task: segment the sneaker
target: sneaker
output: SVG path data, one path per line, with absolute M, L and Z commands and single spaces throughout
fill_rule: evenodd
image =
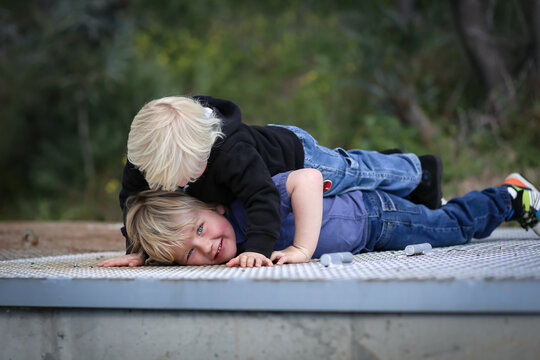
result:
M 441 187 L 443 166 L 440 157 L 433 155 L 418 156 L 422 167 L 422 176 L 421 181 L 417 188 L 409 195 L 409 199 L 414 203 L 418 204 L 422 204 L 431 209 L 437 209 L 441 207 L 442 192 Z
M 512 220 L 516 220 L 524 229 L 532 228 L 537 235 L 540 235 L 540 210 L 540 192 L 531 183 L 518 173 L 513 173 L 506 178 L 503 184 L 507 186 L 509 192 L 512 198 L 512 209 L 510 214 L 507 218 L 507 221 Z

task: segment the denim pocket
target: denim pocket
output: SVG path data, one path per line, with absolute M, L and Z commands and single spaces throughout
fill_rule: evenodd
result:
M 422 207 L 400 197 L 380 191 L 374 191 L 380 203 L 380 212 L 378 220 L 380 228 L 378 235 L 375 239 L 374 246 L 374 250 L 392 250 L 401 249 L 410 242 L 408 234 L 410 233 L 412 221 L 415 217 L 422 214 Z
M 381 204 L 381 208 L 383 212 L 399 212 L 415 214 L 419 214 L 422 212 L 419 206 L 407 200 L 385 192 L 379 191 L 375 191 L 379 199 Z

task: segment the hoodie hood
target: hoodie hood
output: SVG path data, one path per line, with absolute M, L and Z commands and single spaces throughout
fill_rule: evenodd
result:
M 204 96 L 201 95 L 192 97 L 197 101 L 203 106 L 212 108 L 212 109 L 218 116 L 222 121 L 222 130 L 226 137 L 238 130 L 242 123 L 241 113 L 240 109 L 236 104 L 231 101 L 223 99 L 216 98 L 211 96 Z

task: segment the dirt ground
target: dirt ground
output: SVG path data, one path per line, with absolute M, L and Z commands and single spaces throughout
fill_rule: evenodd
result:
M 83 222 L 0 222 L 0 260 L 35 257 L 40 256 L 49 256 L 91 252 L 114 251 L 123 251 L 125 247 L 125 241 L 120 231 L 121 223 Z

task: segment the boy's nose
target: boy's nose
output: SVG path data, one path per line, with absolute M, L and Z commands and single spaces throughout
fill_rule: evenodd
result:
M 197 239 L 199 240 L 196 245 L 201 253 L 205 254 L 207 256 L 211 255 L 212 247 L 212 242 L 207 238 L 201 238 Z

